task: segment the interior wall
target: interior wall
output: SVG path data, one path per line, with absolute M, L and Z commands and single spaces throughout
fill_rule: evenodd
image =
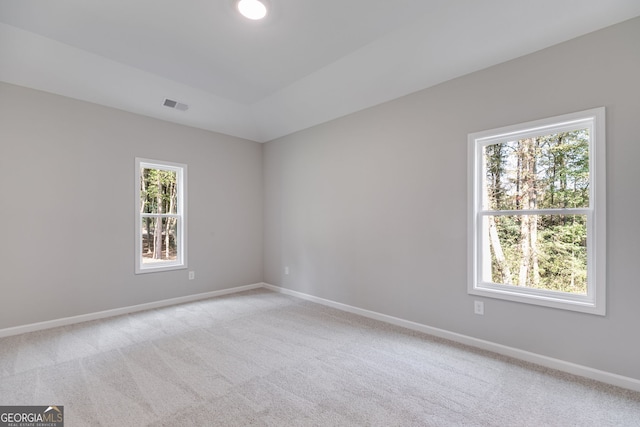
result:
M 262 144 L 161 121 L 117 110 L 4 83 L 0 83 L 0 290 L 0 329 L 4 328 L 262 282 Z M 135 157 L 186 163 L 188 168 L 188 267 L 195 272 L 195 280 L 189 281 L 187 270 L 134 275 Z
M 635 19 L 544 50 L 267 143 L 264 149 L 265 193 L 265 281 L 289 289 L 589 367 L 640 379 L 640 346 L 637 329 L 640 319 L 637 265 L 640 258 L 640 234 L 638 186 L 640 179 L 640 133 L 637 128 L 640 115 L 640 19 Z M 467 134 L 479 131 L 601 106 L 607 107 L 607 203 L 608 225 L 607 316 L 599 316 L 467 295 Z M 473 300 L 484 300 L 485 316 L 473 315 Z

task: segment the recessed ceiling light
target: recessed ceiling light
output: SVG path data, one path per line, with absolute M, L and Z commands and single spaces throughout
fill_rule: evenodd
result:
M 258 0 L 240 0 L 237 4 L 238 11 L 244 16 L 249 19 L 256 20 L 261 19 L 265 17 L 267 13 L 267 9 L 264 3 Z

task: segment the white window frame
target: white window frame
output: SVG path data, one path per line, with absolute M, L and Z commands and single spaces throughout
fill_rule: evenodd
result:
M 187 260 L 187 165 L 178 163 L 163 161 L 140 158 L 136 157 L 135 162 L 135 204 L 135 273 L 138 274 L 183 269 L 188 269 Z M 177 199 L 176 214 L 153 214 L 149 216 L 178 217 L 177 242 L 177 256 L 176 260 L 163 261 L 145 265 L 143 262 L 142 250 L 143 246 L 142 232 L 142 228 L 141 224 L 143 215 L 140 211 L 141 190 L 140 186 L 141 174 L 141 168 L 165 170 L 176 172 Z M 144 214 L 145 217 L 150 214 Z
M 468 294 L 600 315 L 606 315 L 606 180 L 605 107 L 593 109 L 510 126 L 468 134 Z M 483 218 L 497 212 L 483 209 L 482 203 L 483 167 L 483 146 L 559 132 L 577 129 L 577 125 L 590 127 L 589 163 L 590 181 L 590 202 L 588 208 L 572 208 L 507 211 L 520 214 L 574 214 L 587 215 L 587 295 L 580 295 L 494 283 L 483 278 L 483 253 L 486 253 L 488 243 L 481 226 Z

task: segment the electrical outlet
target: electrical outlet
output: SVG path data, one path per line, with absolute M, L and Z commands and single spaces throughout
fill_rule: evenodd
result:
M 195 278 L 195 271 L 189 271 L 188 274 L 188 279 L 190 280 L 194 280 Z
M 290 271 L 288 266 L 285 266 L 284 269 L 284 273 L 285 275 L 289 275 Z
M 481 301 L 474 301 L 474 313 L 478 315 L 484 315 L 484 303 Z

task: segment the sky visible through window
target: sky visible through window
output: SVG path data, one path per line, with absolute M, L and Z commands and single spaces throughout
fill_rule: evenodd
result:
M 589 208 L 590 181 L 589 164 L 589 128 L 569 131 L 486 145 L 483 149 L 483 210 L 496 211 L 494 215 L 485 215 L 482 222 L 483 232 L 489 241 L 490 255 L 490 272 L 484 271 L 485 280 L 496 283 L 579 294 L 587 294 L 587 215 L 575 213 L 564 209 Z M 517 211 L 526 211 L 523 215 Z

